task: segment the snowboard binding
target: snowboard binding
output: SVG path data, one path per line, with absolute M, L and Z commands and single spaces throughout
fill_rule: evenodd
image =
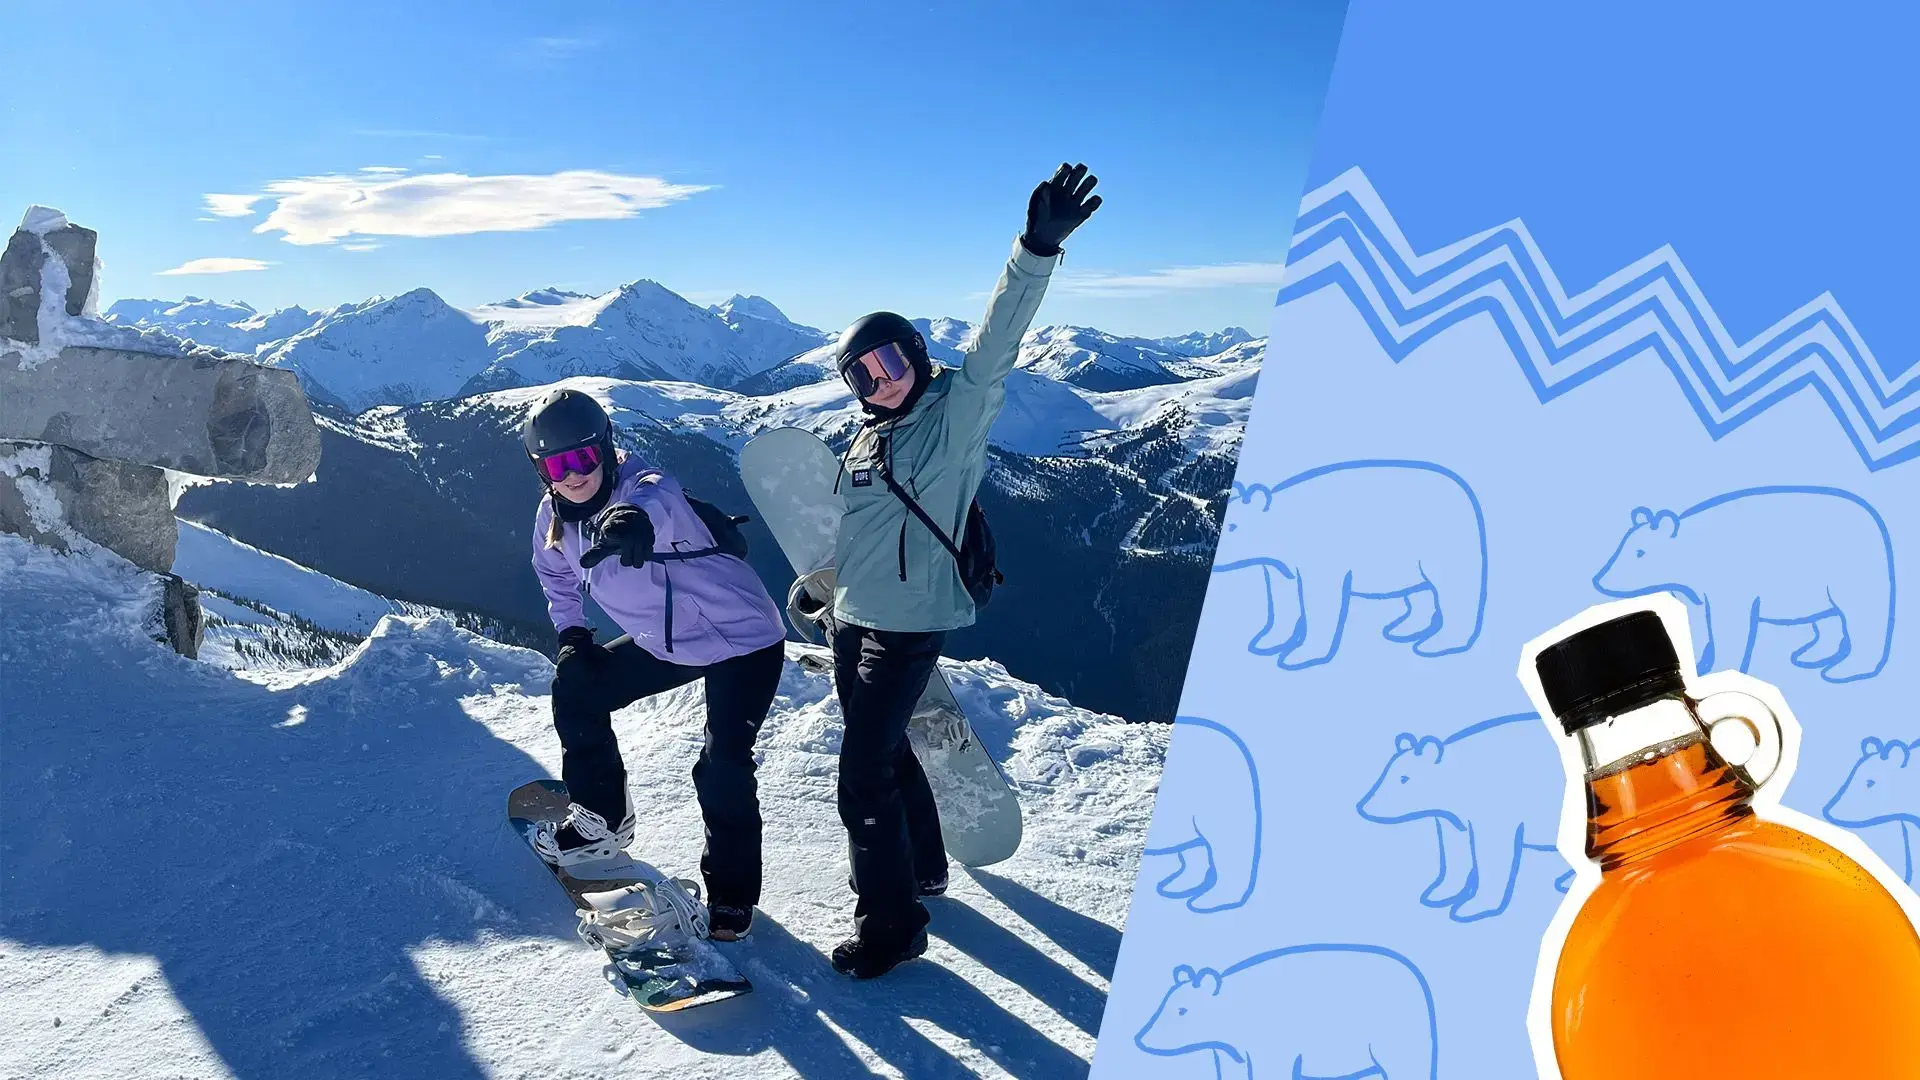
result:
M 662 944 L 671 945 L 708 936 L 709 923 L 705 906 L 699 898 L 700 886 L 687 878 L 666 878 L 656 883 L 639 881 L 605 892 L 586 893 L 581 897 L 589 906 L 575 909 L 580 921 L 576 932 L 583 940 L 616 956 Z
M 832 630 L 832 599 L 835 588 L 835 569 L 829 565 L 804 574 L 796 578 L 788 593 L 786 612 L 789 623 L 802 638 L 812 644 L 827 644 Z

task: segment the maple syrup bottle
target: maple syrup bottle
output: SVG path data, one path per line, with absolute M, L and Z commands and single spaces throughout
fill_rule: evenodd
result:
M 1587 855 L 1601 867 L 1601 883 L 1583 903 L 1558 957 L 1551 998 L 1553 1045 L 1562 1080 L 1778 1080 L 1835 1077 L 1920 1080 L 1920 934 L 1886 888 L 1850 857 L 1811 835 L 1755 815 L 1750 800 L 1780 761 L 1779 722 L 1759 700 L 1735 692 L 1690 698 L 1675 649 L 1657 613 L 1636 612 L 1578 632 L 1540 652 L 1535 665 L 1552 711 L 1581 750 L 1588 811 Z M 1759 744 L 1752 756 L 1735 765 L 1715 749 L 1709 732 L 1721 723 L 1741 723 Z

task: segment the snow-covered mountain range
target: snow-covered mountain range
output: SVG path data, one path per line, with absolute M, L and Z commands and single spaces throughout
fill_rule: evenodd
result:
M 1014 858 L 977 872 L 954 867 L 949 895 L 932 901 L 929 953 L 875 983 L 856 983 L 832 973 L 825 955 L 851 928 L 844 834 L 833 803 L 840 720 L 830 678 L 798 662 L 812 647 L 793 645 L 772 712 L 757 741 L 768 876 L 751 937 L 724 946 L 756 986 L 746 997 L 666 1019 L 644 1013 L 602 979 L 603 954 L 574 938 L 571 905 L 504 822 L 505 795 L 515 785 L 560 771 L 544 656 L 479 635 L 460 620 L 381 597 L 201 527 L 183 524 L 181 573 L 206 589 L 209 635 L 197 662 L 152 641 L 161 581 L 96 548 L 65 556 L 0 535 L 0 662 L 6 669 L 6 752 L 0 756 L 0 838 L 7 878 L 0 979 L 11 1031 L 0 1038 L 0 1076 L 246 1078 L 293 1076 L 727 1076 L 758 1080 L 864 1075 L 1086 1076 L 1170 732 L 1077 708 L 984 661 L 942 663 L 982 741 L 1002 763 L 1021 800 L 1027 835 Z M 698 682 L 620 710 L 613 717 L 636 803 L 647 808 L 634 850 L 671 873 L 696 876 L 703 832 L 689 774 L 703 738 L 704 691 Z
M 644 280 L 595 297 L 548 288 L 473 310 L 455 310 L 427 290 L 325 311 L 292 338 L 256 347 L 256 357 L 298 370 L 322 404 L 323 456 L 316 482 L 285 489 L 213 484 L 185 492 L 177 510 L 184 516 L 384 595 L 487 614 L 531 642 L 550 637 L 542 598 L 526 565 L 526 533 L 539 489 L 519 447 L 518 427 L 528 408 L 559 381 L 586 390 L 608 405 L 627 445 L 672 471 L 698 493 L 749 514 L 754 511 L 738 479 L 737 452 L 754 434 L 780 426 L 801 426 L 842 447 L 861 419 L 856 404 L 828 362 L 829 333 L 793 323 L 764 297 L 739 296 L 705 309 Z M 1141 720 L 1171 720 L 1264 343 L 1238 329 L 1161 339 L 1130 338 L 1082 328 L 1042 326 L 1029 333 L 991 437 L 994 458 L 980 498 L 994 526 L 1007 583 L 975 626 L 951 636 L 950 655 L 994 659 L 1024 679 L 1085 706 Z M 973 326 L 958 319 L 918 320 L 936 361 L 956 364 Z M 783 595 L 793 571 L 755 522 L 753 562 L 775 595 Z M 175 306 L 115 307 L 147 329 L 162 326 Z M 204 323 L 204 300 L 178 313 Z
M 824 350 L 835 334 L 795 323 L 764 297 L 737 295 L 718 305 L 702 308 L 656 282 L 641 279 L 595 297 L 550 287 L 468 310 L 455 309 L 428 288 L 312 313 L 299 306 L 264 314 L 241 302 L 120 300 L 107 309 L 107 321 L 161 331 L 296 370 L 314 396 L 356 414 L 377 405 L 405 405 L 582 376 L 690 382 L 752 394 L 773 393 L 833 376 Z M 1123 337 L 1084 327 L 1042 326 L 1031 331 L 1022 347 L 1021 369 L 1091 391 L 1123 390 L 1219 375 L 1258 359 L 1263 343 L 1238 327 L 1162 338 Z M 955 364 L 972 325 L 951 318 L 916 319 L 936 360 Z

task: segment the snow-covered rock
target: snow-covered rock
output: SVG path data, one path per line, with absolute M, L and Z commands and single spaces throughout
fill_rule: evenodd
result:
M 69 222 L 59 210 L 32 205 L 0 251 L 0 358 L 25 371 L 45 362 L 70 345 L 120 349 L 171 356 L 182 355 L 190 346 L 174 337 L 149 330 L 113 326 L 99 318 L 100 262 L 96 255 L 97 233 Z

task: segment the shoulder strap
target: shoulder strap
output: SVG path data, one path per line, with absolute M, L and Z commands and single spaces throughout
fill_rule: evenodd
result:
M 927 527 L 949 552 L 957 563 L 961 560 L 961 554 L 950 538 L 923 509 L 893 478 L 889 468 L 882 464 L 879 471 L 884 482 L 891 492 Z

